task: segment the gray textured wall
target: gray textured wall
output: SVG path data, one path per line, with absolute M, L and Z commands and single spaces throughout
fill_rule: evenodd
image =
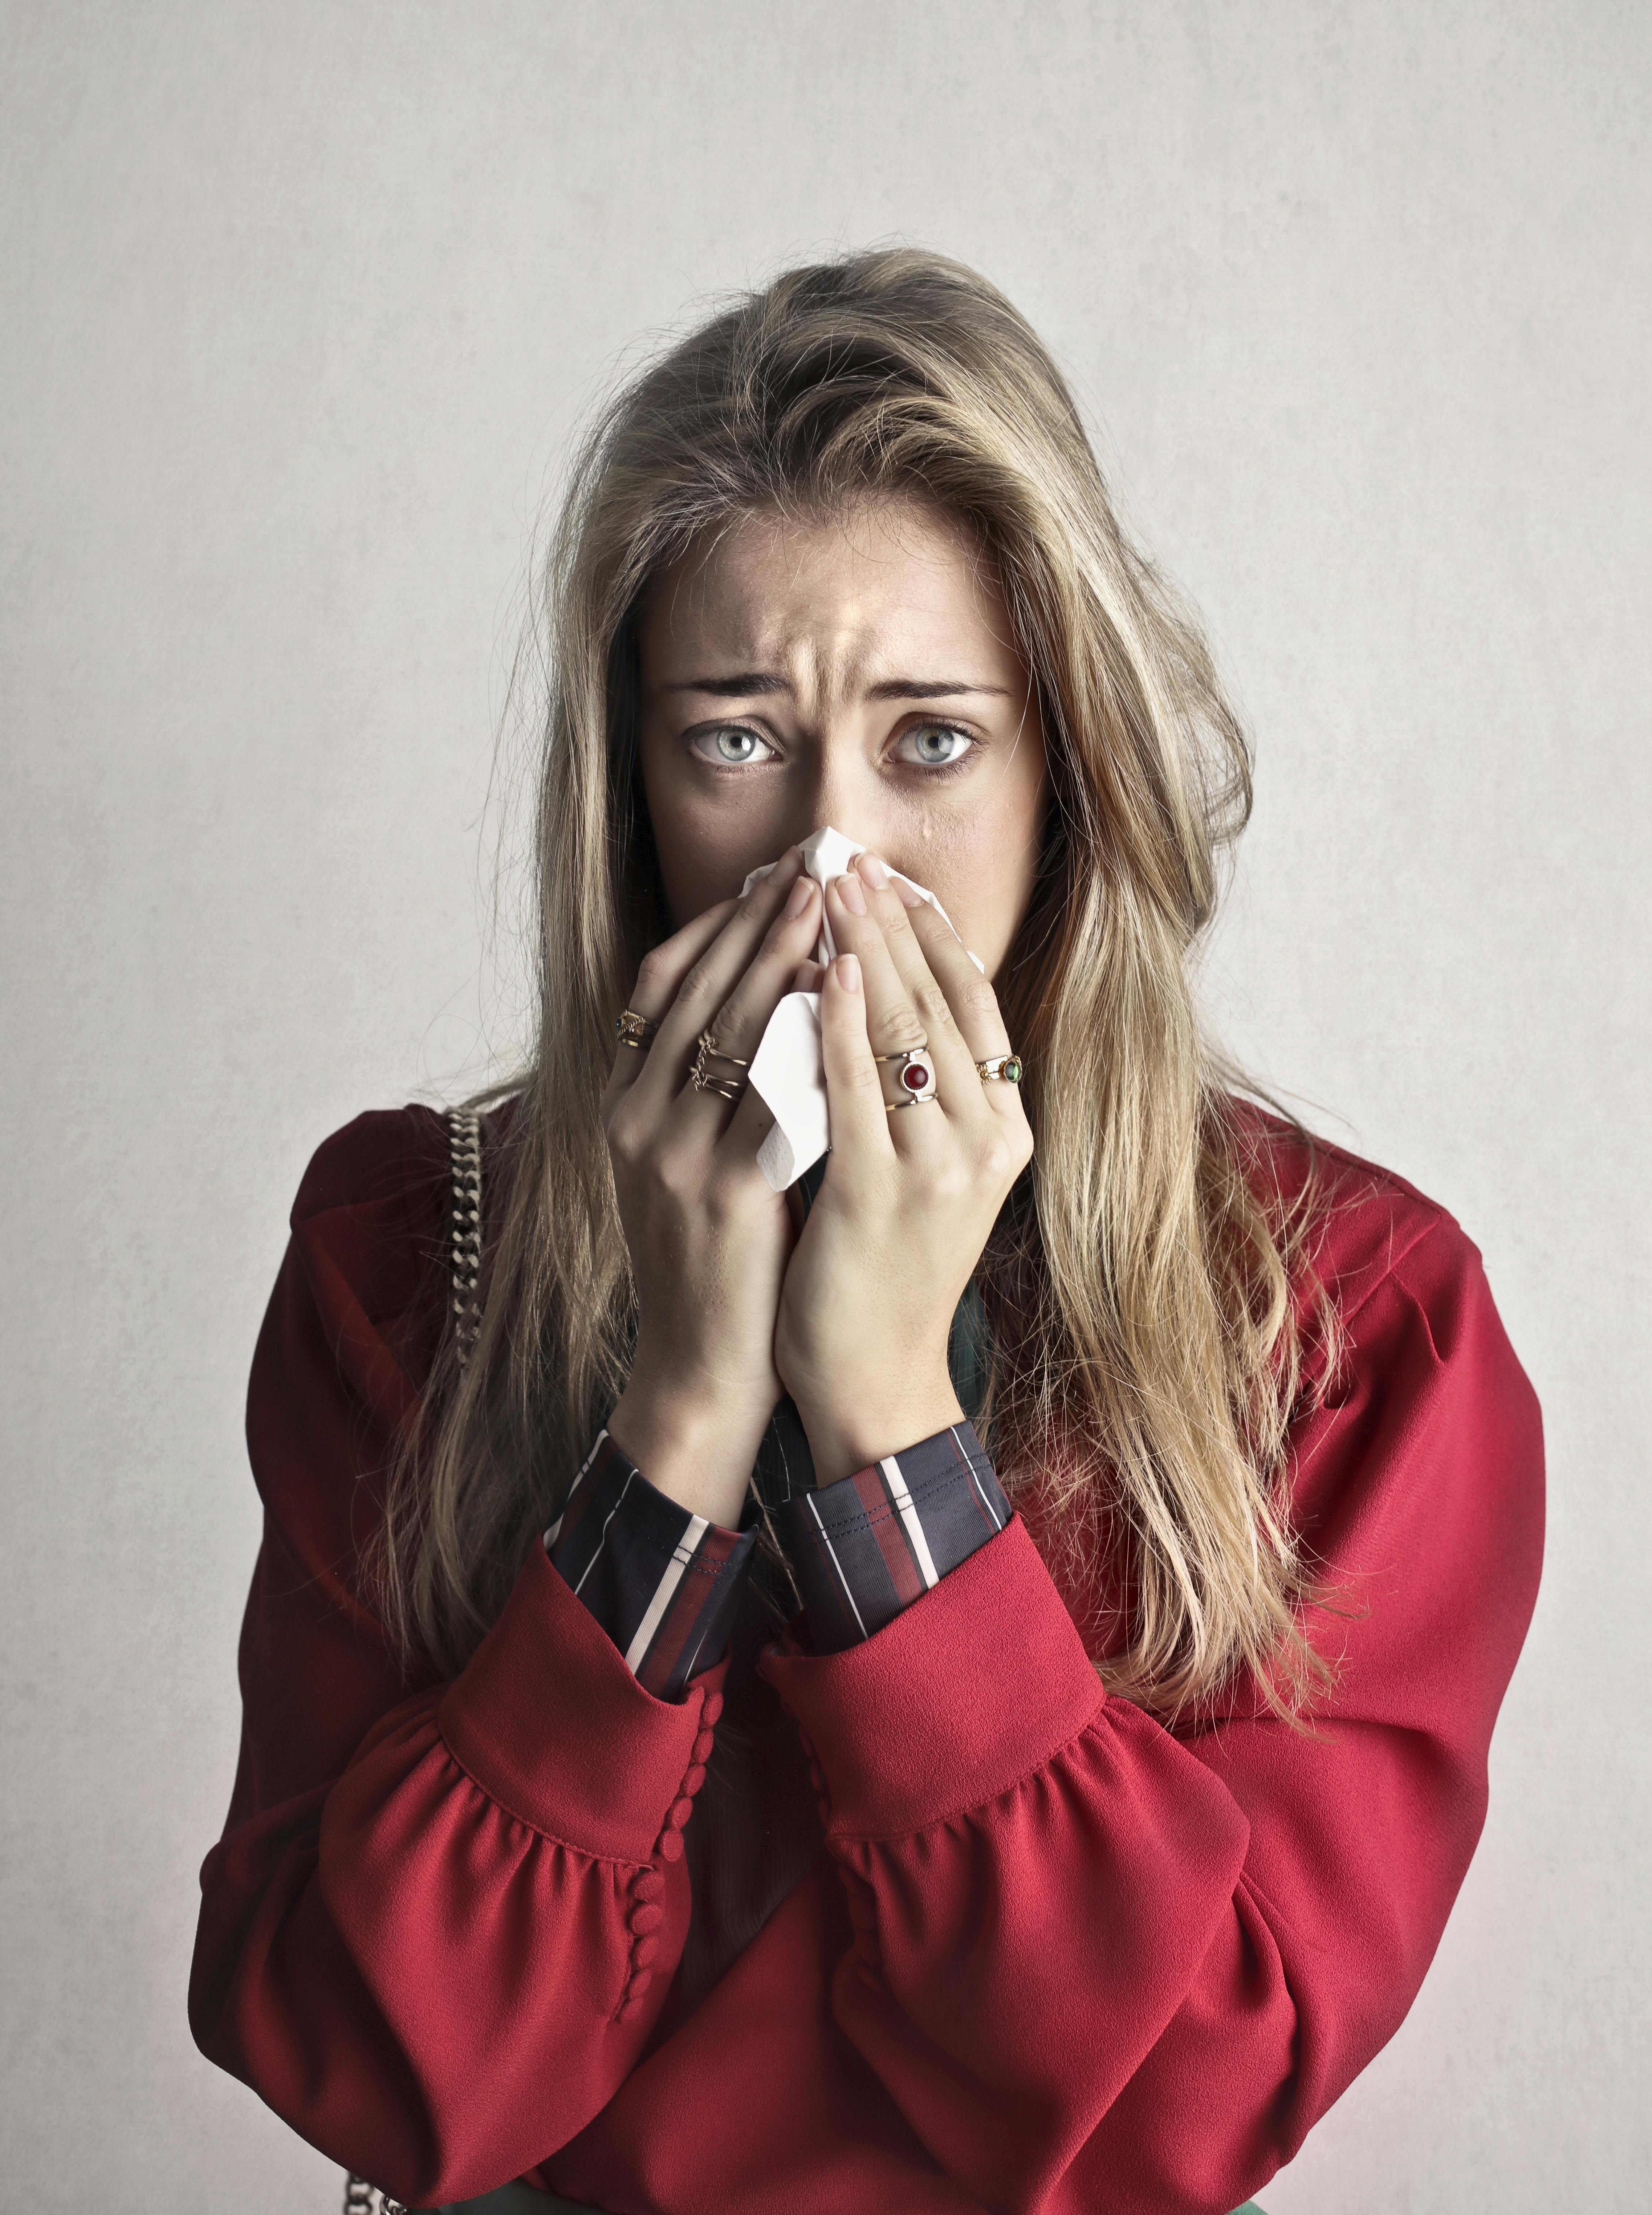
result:
M 1087 402 L 1136 525 L 1201 602 L 1260 739 L 1260 800 L 1209 986 L 1233 1041 L 1340 1135 L 1448 1202 L 1475 1235 L 1548 1417 L 1553 1495 L 1546 1587 L 1495 1747 L 1493 1812 L 1481 1853 L 1412 2019 L 1266 2197 L 1274 2215 L 1644 2207 L 1649 1959 L 1646 1568 L 1648 747 L 1646 9 L 1588 4 L 1010 6 L 380 4 L 9 5 L 0 82 L 6 801 L 0 816 L 5 1031 L 4 2046 L 0 2203 L 21 2211 L 327 2208 L 332 2173 L 192 2049 L 182 2011 L 198 1863 L 223 1817 L 236 1729 L 233 1643 L 258 1525 L 239 1433 L 245 1365 L 308 1150 L 353 1111 L 456 1082 L 510 1030 L 484 973 L 478 836 L 504 656 L 535 508 L 577 411 L 640 335 L 789 256 L 895 236 L 944 246 L 999 279 L 1047 335 Z

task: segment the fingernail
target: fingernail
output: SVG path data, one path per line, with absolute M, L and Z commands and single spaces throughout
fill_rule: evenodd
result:
M 864 893 L 858 877 L 851 874 L 845 874 L 836 880 L 837 888 L 844 905 L 854 914 L 863 916 L 867 913 Z
M 837 956 L 836 969 L 838 981 L 843 989 L 851 992 L 859 992 L 861 989 L 861 968 L 857 957 L 850 953 Z
M 899 897 L 907 908 L 915 908 L 924 905 L 923 895 L 906 880 L 902 878 L 895 880 L 895 889 Z
M 804 875 L 800 877 L 792 887 L 784 907 L 784 917 L 789 920 L 801 917 L 812 899 L 814 888 L 813 880 Z
M 863 851 L 857 859 L 857 866 L 872 887 L 878 892 L 887 889 L 889 882 L 888 874 L 880 859 L 869 851 Z

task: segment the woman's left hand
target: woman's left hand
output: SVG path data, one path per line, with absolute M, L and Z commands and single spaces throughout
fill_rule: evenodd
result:
M 981 1080 L 976 1063 L 1011 1051 L 994 993 L 943 917 L 913 893 L 909 905 L 873 856 L 860 856 L 855 872 L 826 887 L 826 911 L 838 954 L 822 982 L 821 1018 L 832 1146 L 823 1183 L 785 1273 L 777 1325 L 776 1366 L 803 1420 L 820 1484 L 831 1483 L 963 1420 L 948 1371 L 947 1344 L 953 1316 L 1006 1196 L 1031 1157 L 1034 1144 L 1016 1083 Z M 887 1112 L 900 1093 L 890 1065 L 874 1058 L 926 1046 L 937 1073 L 932 1100 Z

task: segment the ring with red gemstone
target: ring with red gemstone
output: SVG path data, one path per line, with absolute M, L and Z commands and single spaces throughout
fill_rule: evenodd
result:
M 900 1095 L 893 1101 L 886 1101 L 886 1113 L 893 1113 L 899 1109 L 932 1103 L 937 1101 L 935 1067 L 926 1049 L 919 1048 L 874 1057 L 881 1065 L 893 1065 L 895 1081 Z

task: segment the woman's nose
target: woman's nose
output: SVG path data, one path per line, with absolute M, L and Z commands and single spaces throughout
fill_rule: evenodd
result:
M 800 796 L 809 819 L 793 831 L 792 838 L 800 840 L 816 829 L 830 826 L 857 844 L 881 852 L 887 828 L 882 794 L 874 773 L 861 764 L 826 759 L 820 763 Z

